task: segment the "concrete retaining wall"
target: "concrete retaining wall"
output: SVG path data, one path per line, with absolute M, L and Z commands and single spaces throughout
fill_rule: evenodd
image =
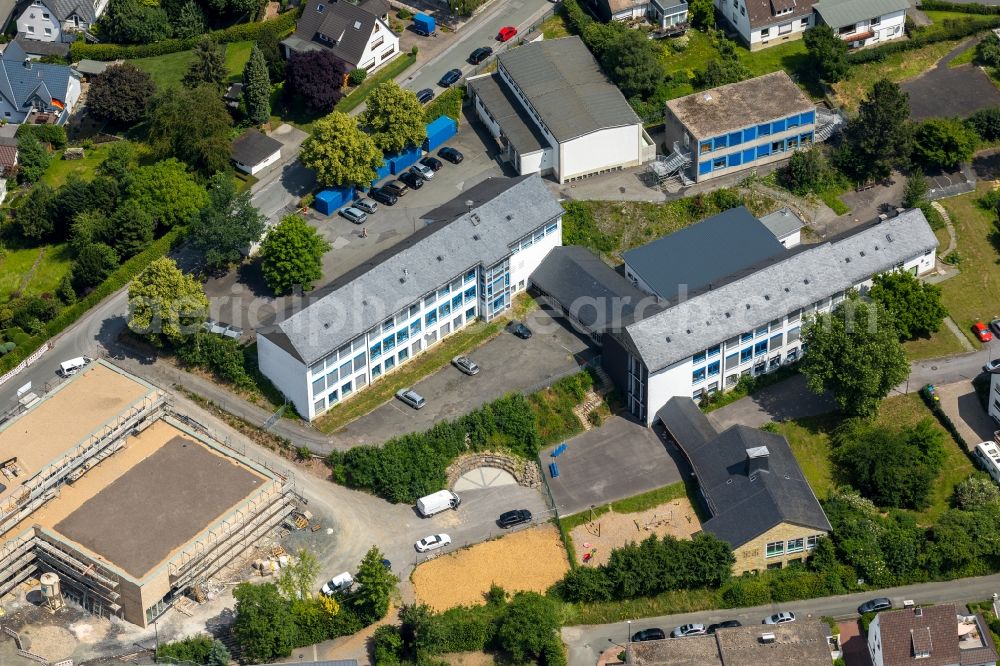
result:
M 511 474 L 519 485 L 530 488 L 540 487 L 542 481 L 540 469 L 537 463 L 519 458 L 508 454 L 496 452 L 487 452 L 460 456 L 446 469 L 447 487 L 452 488 L 461 476 L 476 469 L 484 467 L 490 467 L 503 470 Z

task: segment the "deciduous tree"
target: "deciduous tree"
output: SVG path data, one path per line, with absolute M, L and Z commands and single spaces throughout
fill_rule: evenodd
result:
M 424 118 L 424 109 L 413 92 L 403 89 L 394 81 L 390 80 L 376 86 L 366 99 L 366 108 L 358 120 L 371 137 L 376 147 L 384 153 L 396 153 L 408 147 L 421 145 L 426 136 L 426 128 Z
M 270 115 L 270 82 L 266 63 L 263 54 L 255 43 L 251 51 L 250 57 L 243 70 L 243 96 L 249 120 L 258 126 L 269 121 Z
M 235 184 L 228 174 L 221 173 L 209 179 L 208 200 L 194 219 L 191 232 L 194 244 L 202 253 L 206 268 L 212 271 L 224 269 L 241 261 L 252 243 L 259 241 L 265 229 L 266 218 L 252 204 L 250 191 L 237 193 Z
M 288 656 L 292 652 L 296 627 L 287 602 L 281 596 L 276 586 L 270 583 L 258 585 L 250 583 L 241 583 L 234 588 L 233 593 L 236 600 L 236 616 L 233 626 L 233 632 L 239 642 L 243 655 L 247 660 L 258 663 L 264 663 Z
M 991 478 L 980 472 L 961 481 L 955 488 L 955 504 L 959 509 L 968 510 L 973 510 L 986 505 L 1000 503 L 1000 490 Z
M 343 63 L 329 50 L 323 49 L 318 51 L 296 52 L 288 59 L 285 69 L 285 95 L 298 96 L 309 111 L 313 113 L 326 113 L 332 111 L 337 102 L 343 97 L 343 85 L 347 72 Z
M 279 589 L 288 600 L 307 599 L 311 597 L 315 589 L 317 576 L 319 572 L 319 565 L 315 556 L 309 550 L 301 549 L 297 554 L 297 559 L 282 570 L 282 574 L 277 583 Z
M 175 89 L 158 96 L 151 111 L 148 138 L 155 152 L 162 158 L 173 156 L 186 163 L 202 176 L 207 177 L 229 167 L 231 117 L 216 89 L 209 86 L 201 86 L 194 89 Z
M 688 17 L 692 26 L 700 30 L 708 30 L 715 27 L 715 23 L 714 6 L 712 0 L 691 0 L 688 4 Z
M 194 56 L 182 81 L 184 85 L 190 88 L 196 88 L 200 86 L 209 86 L 221 91 L 228 76 L 225 59 L 218 43 L 207 36 L 199 40 L 193 52 Z
M 322 277 L 322 255 L 330 249 L 329 243 L 322 238 L 318 232 L 297 215 L 289 215 L 282 219 L 280 223 L 267 234 L 261 246 L 261 266 L 264 277 L 269 287 L 277 294 L 289 293 L 297 284 L 306 290 L 311 289 L 312 283 Z
M 519 664 L 537 660 L 555 638 L 559 625 L 558 613 L 555 601 L 535 592 L 522 592 L 515 593 L 511 600 L 504 608 L 497 624 L 496 634 L 497 642 L 503 650 L 510 654 L 513 662 Z
M 29 241 L 38 242 L 50 238 L 53 233 L 55 227 L 52 214 L 53 205 L 55 198 L 55 191 L 43 182 L 33 188 L 26 199 L 15 211 L 15 221 L 22 236 Z
M 106 158 L 98 165 L 97 172 L 103 175 L 120 181 L 132 173 L 135 163 L 135 147 L 130 141 L 116 141 L 109 146 Z
M 201 284 L 193 278 L 182 273 L 174 261 L 168 258 L 161 258 L 153 262 L 129 284 L 129 328 L 135 332 L 157 342 L 162 338 L 174 344 L 179 343 L 186 336 L 197 332 L 207 316 L 208 302 Z
M 317 182 L 326 186 L 357 185 L 371 183 L 376 178 L 376 169 L 382 164 L 383 156 L 370 136 L 358 128 L 354 118 L 339 112 L 335 112 L 315 122 L 312 134 L 303 142 L 300 157 L 303 164 L 317 172 Z
M 899 84 L 883 79 L 875 83 L 868 95 L 860 104 L 857 116 L 848 122 L 844 132 L 844 144 L 838 155 L 839 165 L 859 182 L 864 182 L 888 177 L 893 169 L 903 166 L 908 162 L 912 144 L 912 133 L 908 119 L 910 111 L 908 94 L 901 89 Z
M 110 0 L 99 22 L 99 32 L 103 40 L 119 43 L 139 44 L 156 42 L 170 36 L 170 23 L 166 13 L 161 7 L 144 4 L 138 0 Z
M 809 388 L 816 393 L 831 391 L 840 408 L 849 415 L 866 416 L 877 412 L 880 401 L 895 387 L 905 380 L 909 373 L 909 365 L 899 340 L 899 333 L 890 316 L 881 304 L 850 297 L 835 308 L 832 313 L 822 313 L 804 327 L 803 342 L 808 348 L 801 365 L 802 373 L 806 376 Z
M 143 166 L 135 169 L 128 183 L 127 196 L 142 206 L 153 218 L 160 227 L 167 228 L 190 222 L 194 217 L 208 202 L 208 196 L 204 187 L 197 182 L 192 174 L 188 172 L 186 165 L 173 157 L 148 166 Z
M 23 183 L 35 183 L 42 177 L 50 165 L 52 157 L 47 148 L 32 134 L 21 134 L 17 137 L 18 147 L 18 182 Z
M 385 617 L 388 612 L 391 597 L 396 588 L 398 581 L 397 577 L 383 564 L 384 556 L 376 546 L 372 546 L 365 555 L 358 568 L 355 578 L 360 587 L 354 598 L 355 608 L 359 616 L 366 624 L 375 622 Z
M 908 177 L 904 191 L 902 203 L 904 207 L 909 208 L 917 207 L 926 200 L 927 195 L 929 191 L 929 185 L 927 179 L 922 171 L 916 170 Z
M 925 164 L 947 168 L 953 168 L 970 159 L 978 143 L 978 134 L 961 120 L 944 118 L 932 118 L 916 125 L 913 135 L 913 148 L 916 159 Z
M 941 301 L 941 290 L 939 286 L 919 280 L 908 271 L 893 271 L 875 276 L 869 296 L 872 300 L 880 303 L 890 315 L 902 339 L 912 339 L 938 331 L 947 313 Z
M 96 76 L 91 83 L 87 95 L 87 109 L 98 117 L 123 126 L 129 126 L 144 118 L 156 91 L 155 83 L 149 73 L 128 62 L 109 66 L 103 73 Z
M 612 42 L 604 54 L 602 61 L 604 69 L 626 97 L 631 98 L 635 96 L 642 98 L 649 97 L 664 80 L 664 75 L 660 49 L 653 41 L 649 40 L 643 31 L 629 30 L 622 33 L 621 38 Z
M 983 141 L 993 142 L 1000 139 L 1000 107 L 988 107 L 974 112 L 966 121 L 969 126 L 974 130 Z
M 829 83 L 835 83 L 843 79 L 847 74 L 850 68 L 847 58 L 848 50 L 848 44 L 836 34 L 831 27 L 825 24 L 820 24 L 806 31 L 804 35 L 804 41 L 814 69 L 819 75 L 820 80 Z

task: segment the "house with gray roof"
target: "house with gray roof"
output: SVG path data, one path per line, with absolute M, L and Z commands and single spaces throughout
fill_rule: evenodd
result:
M 497 72 L 468 78 L 467 86 L 477 114 L 498 144 L 501 158 L 522 175 L 537 173 L 551 176 L 559 183 L 643 164 L 655 156 L 655 144 L 643 128 L 642 123 L 618 89 L 606 77 L 596 60 L 578 36 L 559 39 L 536 41 L 501 53 L 497 58 Z
M 820 0 L 814 7 L 818 23 L 825 23 L 854 49 L 904 37 L 906 12 L 910 7 L 908 0 Z
M 537 175 L 512 178 L 490 178 L 458 195 L 455 199 L 425 214 L 415 233 L 339 277 L 309 296 L 295 314 L 257 332 L 259 369 L 280 389 L 308 421 L 381 379 L 457 331 L 479 319 L 489 321 L 510 309 L 514 295 L 526 289 L 529 277 L 550 250 L 561 245 L 562 207 Z
M 388 21 L 389 4 L 384 0 L 366 0 L 358 4 L 345 0 L 310 0 L 303 10 L 294 33 L 281 42 L 286 58 L 294 53 L 321 50 L 328 50 L 347 66 L 348 71 L 362 69 L 371 72 L 381 67 L 399 54 L 399 38 L 390 28 Z
M 109 0 L 29 0 L 20 12 L 16 21 L 18 36 L 25 39 L 40 42 L 70 44 L 82 33 L 89 31 L 104 11 Z
M 19 124 L 29 120 L 63 124 L 70 116 L 79 98 L 81 90 L 79 74 L 68 66 L 39 63 L 30 58 L 16 41 L 7 44 L 0 58 L 0 117 L 12 124 Z

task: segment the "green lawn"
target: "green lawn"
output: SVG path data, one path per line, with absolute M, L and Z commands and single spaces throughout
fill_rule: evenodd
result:
M 53 160 L 41 180 L 52 188 L 57 188 L 64 184 L 71 174 L 76 174 L 88 180 L 93 178 L 95 168 L 105 159 L 110 144 L 99 144 L 90 149 L 85 149 L 85 158 L 77 160 L 62 160 L 62 151 L 57 151 Z
M 985 29 L 997 17 L 992 15 L 979 15 L 960 12 L 944 11 L 925 11 L 925 13 L 931 21 L 932 25 L 925 29 L 929 32 L 934 32 L 936 26 L 941 24 L 945 21 L 967 22 L 980 24 Z
M 741 46 L 739 50 L 741 60 L 745 63 L 756 77 L 783 69 L 793 75 L 807 72 L 810 66 L 804 40 L 800 39 L 753 52 Z
M 151 75 L 158 88 L 167 88 L 173 86 L 179 86 L 193 58 L 193 51 L 187 50 L 153 57 L 136 59 L 128 61 L 146 71 Z M 244 65 L 249 58 L 252 42 L 246 41 L 223 45 L 227 69 L 230 81 L 235 81 L 240 79 Z
M 540 29 L 545 39 L 555 39 L 569 36 L 571 33 L 562 12 L 557 12 L 541 23 Z
M 908 359 L 917 360 L 941 357 L 964 353 L 966 349 L 951 330 L 942 325 L 941 330 L 927 338 L 919 338 L 915 340 L 905 342 L 903 346 Z
M 829 434 L 840 421 L 839 415 L 825 415 L 774 424 L 775 430 L 785 436 L 807 480 L 818 498 L 824 499 L 835 486 L 833 479 L 832 466 L 829 459 L 830 443 Z
M 24 295 L 37 295 L 53 292 L 70 268 L 72 259 L 67 244 L 60 244 L 38 248 L 7 249 L 0 252 L 0 302 L 7 302 L 17 290 L 22 290 Z M 32 271 L 37 259 L 39 264 Z
M 244 42 L 236 42 L 225 45 L 225 50 L 226 66 L 229 73 L 229 81 L 233 82 L 242 80 L 242 73 L 245 66 L 249 59 L 253 44 L 253 42 L 248 41 Z

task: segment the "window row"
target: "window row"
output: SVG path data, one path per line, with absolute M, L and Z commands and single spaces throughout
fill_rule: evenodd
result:
M 311 366 L 310 370 L 313 377 L 324 373 L 333 369 L 337 369 L 341 367 L 344 360 L 353 358 L 352 353 L 363 348 L 365 343 L 363 337 L 359 337 L 348 343 L 342 346 L 336 351 L 330 353 L 322 360 Z
M 720 170 L 741 166 L 777 154 L 793 150 L 801 146 L 810 145 L 813 141 L 813 133 L 809 132 L 801 135 L 785 138 L 757 145 L 744 150 L 731 153 L 700 162 L 698 167 L 699 175 L 705 175 Z
M 810 535 L 812 536 L 791 539 L 787 541 L 777 541 L 766 543 L 766 557 L 772 557 L 814 549 L 821 535 Z
M 792 116 L 787 118 L 759 125 L 701 141 L 699 145 L 699 155 L 757 140 L 762 137 L 787 131 L 801 126 L 814 124 L 816 119 L 815 110 Z
M 558 223 L 551 223 L 535 231 L 530 235 L 521 240 L 520 243 L 511 246 L 511 250 L 514 251 L 523 250 L 540 241 L 546 236 L 557 231 Z

